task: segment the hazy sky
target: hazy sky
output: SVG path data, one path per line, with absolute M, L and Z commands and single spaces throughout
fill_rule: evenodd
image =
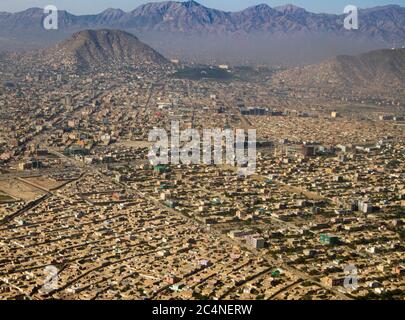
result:
M 405 0 L 398 0 L 394 1 L 386 0 L 283 0 L 200 0 L 198 2 L 208 7 L 231 11 L 237 11 L 253 5 L 265 3 L 273 7 L 274 6 L 290 3 L 305 8 L 310 11 L 316 12 L 335 13 L 342 13 L 345 6 L 351 4 L 355 5 L 361 8 L 390 4 L 397 4 L 405 6 Z M 126 11 L 134 10 L 140 4 L 154 1 L 140 0 L 0 0 L 0 11 L 6 11 L 11 12 L 20 11 L 32 7 L 43 7 L 47 5 L 52 4 L 58 7 L 58 9 L 64 9 L 76 14 L 89 13 L 98 13 L 107 8 L 120 8 Z

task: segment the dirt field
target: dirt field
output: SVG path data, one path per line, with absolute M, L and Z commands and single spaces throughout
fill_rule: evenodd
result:
M 124 147 L 141 148 L 148 148 L 152 146 L 153 146 L 154 143 L 153 142 L 145 141 L 123 141 L 119 143 L 118 144 L 116 144 Z
M 58 181 L 44 177 L 34 177 L 30 178 L 24 178 L 23 180 L 35 185 L 36 185 L 46 190 L 51 190 L 56 189 L 65 183 L 64 181 Z
M 8 195 L 12 197 L 26 201 L 30 201 L 39 197 L 45 194 L 45 192 L 16 179 L 10 179 L 8 180 L 0 181 L 0 193 Z

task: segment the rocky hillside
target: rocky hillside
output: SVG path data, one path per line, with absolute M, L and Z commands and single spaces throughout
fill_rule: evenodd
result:
M 336 87 L 343 88 L 345 87 L 354 89 L 359 88 L 367 88 L 371 89 L 386 88 L 405 88 L 405 49 L 387 49 L 369 52 L 355 56 L 339 56 L 315 65 L 309 65 L 304 67 L 287 70 L 276 75 L 273 79 L 274 83 L 284 82 L 285 85 L 292 87 L 314 87 L 319 89 Z
M 102 29 L 100 30 L 86 30 L 75 33 L 69 38 L 49 49 L 34 52 L 30 52 L 23 55 L 25 59 L 29 59 L 36 63 L 46 64 L 53 68 L 58 69 L 62 68 L 84 70 L 101 67 L 120 67 L 124 66 L 145 67 L 162 67 L 170 63 L 160 54 L 139 40 L 133 35 L 123 31 L 115 30 Z

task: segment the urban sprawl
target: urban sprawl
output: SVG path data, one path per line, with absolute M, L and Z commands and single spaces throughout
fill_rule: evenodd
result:
M 299 90 L 271 82 L 268 72 L 259 69 L 248 79 L 215 80 L 202 77 L 194 80 L 176 76 L 179 62 L 161 69 L 143 66 L 126 71 L 94 70 L 92 74 L 33 69 L 23 63 L 13 66 L 1 65 L 0 79 L 0 299 L 337 299 L 404 299 L 404 247 L 405 165 L 404 102 L 387 97 L 337 92 L 320 94 L 316 87 Z M 147 139 L 151 129 L 162 128 L 169 133 L 172 121 L 177 121 L 181 129 L 257 130 L 257 161 L 254 174 L 244 176 L 237 173 L 237 167 L 227 164 L 153 164 L 147 159 L 152 143 Z M 45 286 L 50 265 L 56 272 L 56 286 Z M 222 65 L 216 68 L 231 74 L 239 71 L 231 66 Z

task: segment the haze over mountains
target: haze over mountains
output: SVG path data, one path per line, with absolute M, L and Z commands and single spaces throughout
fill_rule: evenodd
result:
M 59 11 L 59 31 L 47 31 L 42 28 L 43 10 L 39 8 L 33 8 L 17 13 L 0 13 L 0 48 L 7 51 L 29 49 L 48 46 L 68 37 L 79 30 L 113 28 L 131 32 L 167 57 L 185 59 L 205 63 L 209 62 L 224 63 L 262 63 L 295 65 L 318 62 L 323 59 L 342 54 L 354 54 L 374 49 L 401 46 L 405 43 L 405 8 L 395 5 L 359 10 L 359 30 L 346 31 L 343 26 L 345 15 L 315 14 L 291 5 L 272 8 L 267 5 L 254 6 L 239 12 L 226 12 L 205 7 L 194 1 L 182 2 L 169 1 L 142 5 L 129 13 L 118 9 L 109 9 L 99 14 L 77 16 L 64 11 Z

